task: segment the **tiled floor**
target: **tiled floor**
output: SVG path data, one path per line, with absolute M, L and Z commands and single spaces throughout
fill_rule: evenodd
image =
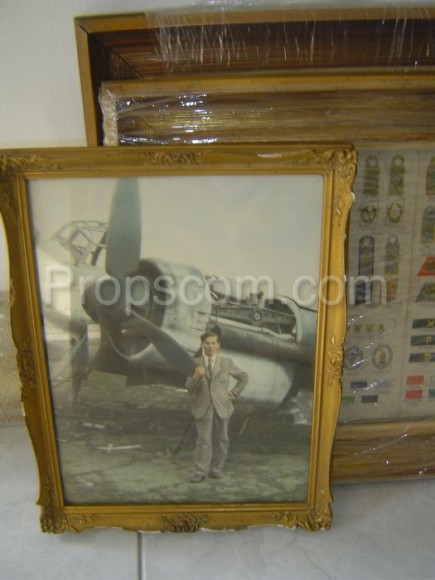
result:
M 65 580 L 131 580 L 141 576 L 148 580 L 217 579 L 221 580 L 320 579 L 399 579 L 427 580 L 435 578 L 434 532 L 435 528 L 435 479 L 405 482 L 335 486 L 334 521 L 330 531 L 319 533 L 271 528 L 259 528 L 238 532 L 216 533 L 200 532 L 191 535 L 145 534 L 138 538 L 136 534 L 120 530 L 91 530 L 80 534 L 46 535 L 39 531 L 39 511 L 35 503 L 37 480 L 33 455 L 27 433 L 23 425 L 0 428 L 1 477 L 0 482 L 0 580 L 60 579 Z

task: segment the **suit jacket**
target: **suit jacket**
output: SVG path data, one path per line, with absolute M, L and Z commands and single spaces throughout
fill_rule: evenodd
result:
M 235 365 L 231 358 L 218 356 L 216 359 L 211 380 L 206 373 L 198 382 L 194 383 L 191 377 L 187 379 L 186 386 L 192 396 L 192 413 L 196 419 L 202 418 L 211 404 L 212 404 L 219 417 L 223 419 L 230 417 L 234 410 L 232 402 L 229 397 L 230 389 L 230 381 L 231 377 L 237 380 L 235 386 L 230 390 L 235 397 L 239 395 L 248 382 L 248 374 Z M 205 359 L 202 356 L 194 359 L 197 365 L 203 367 L 207 371 Z

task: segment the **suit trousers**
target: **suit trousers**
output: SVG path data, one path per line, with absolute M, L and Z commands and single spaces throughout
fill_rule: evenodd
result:
M 196 419 L 197 437 L 194 459 L 197 473 L 207 476 L 211 470 L 222 470 L 224 466 L 228 453 L 229 443 L 228 430 L 229 418 L 222 419 L 218 416 L 212 404 L 210 404 L 204 416 L 199 419 Z

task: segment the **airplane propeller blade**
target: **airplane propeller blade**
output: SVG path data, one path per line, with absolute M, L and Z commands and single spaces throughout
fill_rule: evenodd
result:
M 140 261 L 141 239 L 141 213 L 137 179 L 120 179 L 112 201 L 107 235 L 106 268 L 107 273 L 117 279 L 121 279 L 136 272 Z
M 180 344 L 161 329 L 132 309 L 132 315 L 137 319 L 141 321 L 143 333 L 154 346 L 156 349 L 168 362 L 174 368 L 187 376 L 192 375 L 195 369 L 196 365 L 193 359 L 180 345 Z
M 127 319 L 125 312 L 125 287 L 123 282 L 127 276 L 134 274 L 139 271 L 141 243 L 141 213 L 137 179 L 121 179 L 113 197 L 107 233 L 106 272 L 121 282 L 121 293 L 117 302 L 109 306 L 99 303 L 95 295 L 95 285 L 91 285 L 85 292 L 87 310 L 101 325 L 105 329 L 114 349 L 121 357 L 126 356 L 123 352 L 121 326 Z M 130 315 L 140 322 L 140 331 L 173 368 L 187 376 L 193 374 L 196 365 L 190 355 L 171 337 L 165 332 L 136 311 L 132 310 Z M 104 293 L 104 282 L 99 288 L 100 293 Z

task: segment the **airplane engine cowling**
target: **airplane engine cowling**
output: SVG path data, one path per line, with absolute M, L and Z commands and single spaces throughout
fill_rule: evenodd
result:
M 147 303 L 138 307 L 144 316 L 169 334 L 189 351 L 194 352 L 199 347 L 200 337 L 206 328 L 211 314 L 211 301 L 208 296 L 208 288 L 206 280 L 201 271 L 194 267 L 158 260 L 141 260 L 137 276 L 143 276 L 148 280 L 150 294 Z

